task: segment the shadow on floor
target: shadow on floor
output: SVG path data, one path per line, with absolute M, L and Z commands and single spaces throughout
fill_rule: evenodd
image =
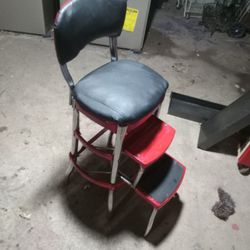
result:
M 61 193 L 64 199 L 65 204 L 74 217 L 81 222 L 83 227 L 87 227 L 105 237 L 113 237 L 123 231 L 128 231 L 132 232 L 139 237 L 143 237 L 152 209 L 153 208 L 133 192 L 133 190 L 126 185 L 122 188 L 115 191 L 115 208 L 111 215 L 108 211 L 107 204 L 108 190 L 102 189 L 91 184 L 83 179 L 75 172 L 74 172 L 68 184 L 61 185 L 59 186 L 63 189 Z M 183 205 L 177 194 L 164 208 L 160 209 L 155 220 L 152 230 L 146 238 L 147 241 L 154 245 L 158 245 L 163 240 L 167 237 L 174 228 L 178 221 L 183 207 Z M 108 164 L 100 165 L 100 159 L 93 156 L 89 156 L 82 161 L 82 165 L 87 168 L 91 165 L 94 166 L 98 166 L 99 170 L 103 171 L 104 167 L 108 167 Z
M 238 148 L 244 148 L 244 145 L 246 145 L 250 137 L 250 126 L 248 126 L 241 130 L 237 133 L 227 138 L 210 148 L 208 151 L 213 152 L 215 152 L 229 155 L 236 156 L 238 155 Z
M 238 145 L 240 140 L 240 138 L 239 134 L 235 134 L 235 135 L 229 137 L 225 139 L 217 144 L 213 146 L 209 149 L 206 151 L 212 152 L 224 154 L 228 155 L 237 156 Z

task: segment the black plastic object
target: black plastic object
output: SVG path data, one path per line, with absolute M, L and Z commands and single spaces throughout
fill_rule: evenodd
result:
M 205 150 L 210 148 L 223 140 L 249 126 L 250 124 L 250 92 L 248 92 L 217 114 L 211 119 L 203 123 L 201 126 L 198 144 L 198 147 Z
M 90 42 L 98 38 L 107 36 L 112 37 L 119 36 L 122 30 L 125 17 L 127 0 L 72 0 L 67 3 L 59 12 L 56 19 L 54 27 L 55 44 L 58 60 L 60 64 L 64 64 L 71 60 Z
M 227 32 L 230 37 L 237 38 L 241 38 L 245 36 L 247 31 L 247 30 L 243 25 L 239 23 L 236 23 L 232 25 Z
M 171 98 L 168 113 L 175 116 L 194 121 L 199 122 L 201 123 L 210 119 L 220 111 L 225 108 L 225 106 L 211 102 L 192 97 L 172 92 L 171 94 Z

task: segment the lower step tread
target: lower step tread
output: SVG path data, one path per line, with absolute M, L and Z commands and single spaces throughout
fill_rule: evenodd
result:
M 185 174 L 186 168 L 181 164 L 170 156 L 165 153 L 161 158 L 154 163 L 153 166 L 146 170 L 137 186 L 136 185 L 135 191 L 143 198 L 148 202 L 154 206 L 154 207 L 159 208 L 163 206 L 176 194 Z

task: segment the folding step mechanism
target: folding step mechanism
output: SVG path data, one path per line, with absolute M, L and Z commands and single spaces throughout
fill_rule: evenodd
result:
M 151 116 L 148 120 L 129 134 L 125 139 L 123 150 L 126 155 L 139 164 L 139 170 L 136 177 L 129 177 L 120 172 L 120 176 L 122 180 L 133 188 L 137 194 L 154 207 L 145 232 L 145 236 L 148 234 L 152 227 L 157 211 L 165 205 L 177 192 L 181 184 L 184 177 L 186 168 L 180 163 L 169 155 L 165 153 L 174 138 L 175 133 L 175 129 L 154 116 Z
M 145 236 L 148 234 L 152 227 L 157 211 L 165 205 L 177 192 L 181 184 L 184 177 L 186 168 L 180 163 L 169 155 L 165 153 L 172 142 L 175 134 L 175 129 L 162 121 L 152 114 L 146 121 L 134 128 L 130 128 L 125 136 L 122 149 L 122 153 L 130 158 L 139 165 L 139 170 L 135 176 L 127 176 L 118 169 L 121 179 L 113 184 L 100 179 L 96 179 L 87 171 L 81 168 L 77 162 L 77 157 L 86 149 L 91 150 L 94 154 L 112 162 L 113 160 L 113 154 L 109 151 L 104 151 L 92 145 L 92 143 L 108 130 L 105 128 L 88 141 L 84 140 L 79 130 L 76 128 L 73 136 L 83 144 L 82 148 L 74 154 L 70 153 L 70 160 L 77 172 L 84 178 L 96 185 L 109 190 L 114 190 L 123 186 L 125 183 L 132 187 L 135 192 L 147 202 L 154 207 L 145 232 Z

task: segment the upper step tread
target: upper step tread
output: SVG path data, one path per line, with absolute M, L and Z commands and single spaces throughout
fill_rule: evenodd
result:
M 151 164 L 156 160 L 162 156 L 170 145 L 174 137 L 175 133 L 175 129 L 169 125 L 160 120 L 156 116 L 151 116 L 147 121 L 127 135 L 127 137 L 125 138 L 123 150 L 128 156 L 137 162 L 143 167 L 145 168 Z

